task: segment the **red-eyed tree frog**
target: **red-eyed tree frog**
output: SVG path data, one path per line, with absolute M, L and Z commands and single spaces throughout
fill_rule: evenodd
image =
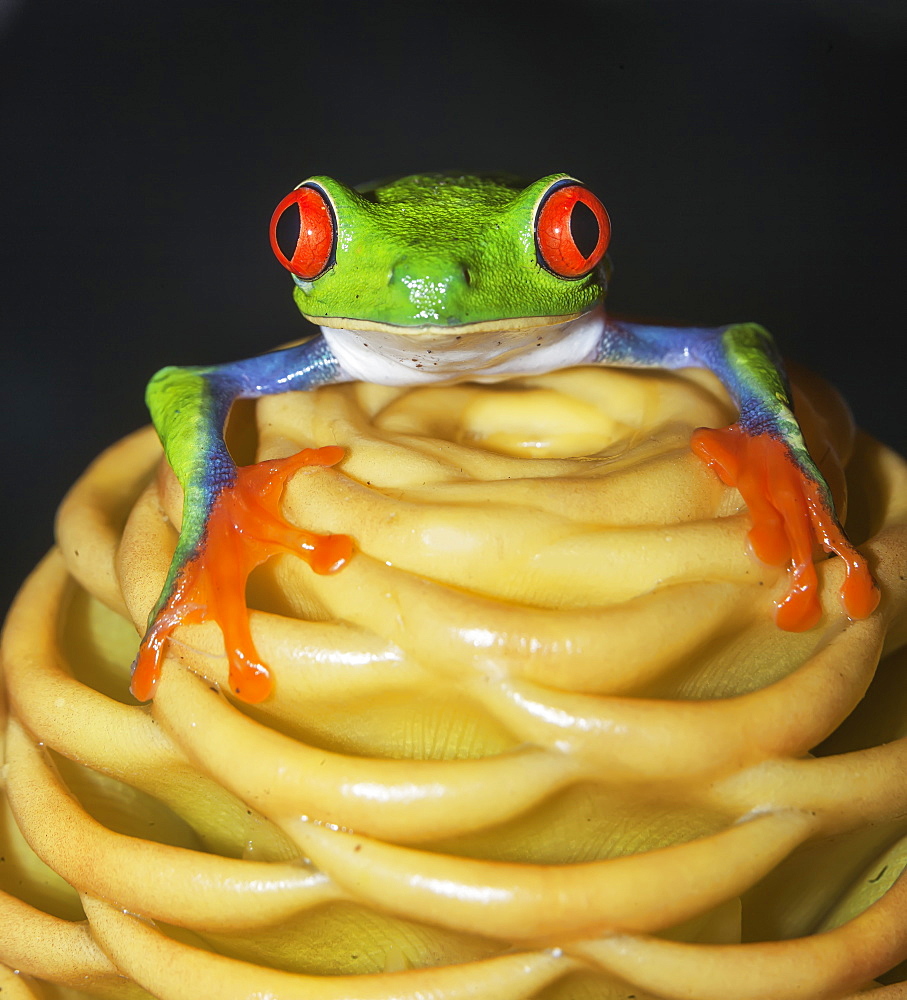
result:
M 820 616 L 812 551 L 815 540 L 846 562 L 843 602 L 851 618 L 866 618 L 878 603 L 878 592 L 865 562 L 846 537 L 836 517 L 830 491 L 808 453 L 792 409 L 790 389 L 772 339 L 762 327 L 748 323 L 709 328 L 678 328 L 614 320 L 603 310 L 610 270 L 606 255 L 611 223 L 602 202 L 580 181 L 559 173 L 527 185 L 501 175 L 419 174 L 356 189 L 321 175 L 305 180 L 277 205 L 271 224 L 272 248 L 295 282 L 294 297 L 302 315 L 321 327 L 320 335 L 287 349 L 216 367 L 165 367 L 148 384 L 147 402 L 170 464 L 185 491 L 182 529 L 168 575 L 136 659 L 131 690 L 140 701 L 151 698 L 171 633 L 181 623 L 215 619 L 224 633 L 232 691 L 243 700 L 257 703 L 270 693 L 269 668 L 259 661 L 250 633 L 244 593 L 247 574 L 277 550 L 297 553 L 318 573 L 338 572 L 353 555 L 347 535 L 318 536 L 284 522 L 278 510 L 283 483 L 302 464 L 331 465 L 343 458 L 340 447 L 309 448 L 293 458 L 237 469 L 223 440 L 224 424 L 233 401 L 353 380 L 400 385 L 536 374 L 582 364 L 711 369 L 739 407 L 739 421 L 724 430 L 700 429 L 691 446 L 727 484 L 738 486 L 753 519 L 750 541 L 761 560 L 789 568 L 789 589 L 776 608 L 779 627 L 797 631 L 814 626 Z M 288 213 L 299 222 L 294 246 L 283 252 L 276 225 Z

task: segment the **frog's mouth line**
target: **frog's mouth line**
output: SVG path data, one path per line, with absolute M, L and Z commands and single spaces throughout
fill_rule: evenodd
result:
M 316 325 L 333 329 L 350 330 L 371 333 L 391 333 L 403 336 L 420 337 L 429 337 L 441 335 L 453 335 L 458 336 L 484 333 L 511 332 L 517 333 L 541 327 L 559 326 L 577 320 L 585 312 L 574 312 L 567 315 L 518 317 L 449 325 L 429 324 L 419 326 L 395 324 L 341 317 L 325 317 L 303 314 L 307 320 Z

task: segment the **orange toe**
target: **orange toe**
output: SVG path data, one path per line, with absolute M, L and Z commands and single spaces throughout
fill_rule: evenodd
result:
M 750 512 L 752 526 L 748 537 L 758 558 L 771 565 L 788 567 L 788 590 L 776 604 L 776 624 L 787 631 L 804 631 L 814 626 L 821 616 L 818 579 L 813 562 L 813 547 L 816 542 L 845 561 L 847 577 L 841 591 L 846 612 L 853 620 L 868 617 L 879 603 L 879 592 L 865 560 L 849 541 L 826 503 L 819 485 L 805 474 L 793 460 L 783 442 L 769 434 L 751 435 L 736 424 L 723 429 L 700 428 L 693 436 L 691 446 L 695 453 L 714 469 L 723 482 L 738 489 Z
M 182 568 L 169 599 L 150 625 L 136 658 L 131 689 L 137 700 L 152 698 L 166 648 L 177 625 L 215 620 L 223 631 L 225 650 L 230 664 L 229 687 L 242 701 L 260 702 L 270 694 L 271 680 L 267 667 L 259 659 L 251 635 L 245 597 L 247 579 L 252 570 L 278 552 L 288 552 L 303 558 L 319 575 L 337 572 L 352 556 L 352 541 L 347 535 L 319 535 L 287 523 L 278 510 L 286 481 L 303 466 L 331 466 L 343 458 L 343 449 L 336 447 L 304 450 L 293 456 L 239 468 L 233 483 L 221 491 L 211 508 L 200 549 Z

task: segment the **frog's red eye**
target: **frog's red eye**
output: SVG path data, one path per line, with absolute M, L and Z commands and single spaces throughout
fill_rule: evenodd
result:
M 579 278 L 591 272 L 602 260 L 610 239 L 610 220 L 602 203 L 590 190 L 575 182 L 567 181 L 553 187 L 542 201 L 536 214 L 535 235 L 538 261 L 547 269 L 560 277 Z
M 305 280 L 313 280 L 325 272 L 334 262 L 336 243 L 336 221 L 332 206 L 324 192 L 318 187 L 306 184 L 296 189 L 281 201 L 273 213 L 270 225 L 270 239 L 272 248 L 279 262 L 288 270 Z M 287 237 L 285 245 L 289 246 L 295 240 L 292 255 L 288 257 L 281 248 L 279 239 L 283 240 L 285 226 L 291 227 L 292 234 Z M 293 205 L 298 211 L 298 225 L 293 217 Z

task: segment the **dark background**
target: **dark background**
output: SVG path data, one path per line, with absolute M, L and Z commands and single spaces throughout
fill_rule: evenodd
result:
M 267 221 L 276 202 L 307 174 L 329 173 L 351 183 L 391 174 L 450 167 L 507 169 L 533 178 L 566 169 L 590 184 L 607 204 L 614 224 L 612 308 L 617 312 L 704 323 L 757 319 L 771 328 L 787 354 L 825 373 L 845 391 L 864 427 L 906 451 L 901 312 L 905 218 L 902 190 L 903 74 L 907 18 L 902 0 L 592 0 L 537 8 L 514 2 L 331 3 L 272 0 L 215 3 L 198 0 L 0 0 L 0 329 L 3 339 L 3 603 L 51 541 L 53 511 L 68 485 L 100 449 L 144 422 L 143 385 L 163 364 L 223 361 L 258 352 L 302 333 L 287 274 L 273 261 L 267 242 Z

